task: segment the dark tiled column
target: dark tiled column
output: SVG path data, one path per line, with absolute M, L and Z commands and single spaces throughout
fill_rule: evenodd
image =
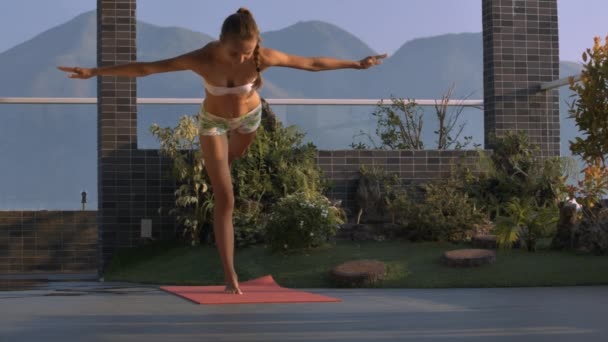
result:
M 559 79 L 559 60 L 557 0 L 482 0 L 483 41 L 484 51 L 484 108 L 486 148 L 491 148 L 487 140 L 492 133 L 501 136 L 507 131 L 526 131 L 531 142 L 539 145 L 543 156 L 560 156 L 559 94 L 558 90 L 538 91 L 539 84 Z
M 132 188 L 134 180 L 132 176 L 132 156 L 137 147 L 137 129 L 136 82 L 135 78 L 104 76 L 98 78 L 98 201 L 98 229 L 99 273 L 103 272 L 104 266 L 116 248 L 125 245 L 131 245 L 131 240 L 138 234 L 139 222 L 133 219 L 131 198 L 133 193 Z M 106 66 L 126 63 L 136 60 L 136 0 L 97 0 L 98 31 L 97 36 L 97 66 Z

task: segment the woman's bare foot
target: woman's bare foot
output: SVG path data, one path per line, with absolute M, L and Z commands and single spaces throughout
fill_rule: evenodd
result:
M 226 286 L 224 291 L 225 293 L 236 294 L 243 294 L 239 287 L 237 274 L 233 271 L 232 275 L 226 277 Z
M 242 295 L 243 293 L 238 287 L 234 287 L 231 285 L 226 285 L 224 292 L 230 294 L 237 294 Z

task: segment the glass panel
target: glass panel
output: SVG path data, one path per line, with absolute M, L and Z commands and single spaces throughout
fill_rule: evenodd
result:
M 87 210 L 97 210 L 97 110 L 95 105 L 24 105 L 2 104 L 0 108 L 0 116 L 2 123 L 0 130 L 0 210 L 81 210 L 81 191 L 87 191 Z

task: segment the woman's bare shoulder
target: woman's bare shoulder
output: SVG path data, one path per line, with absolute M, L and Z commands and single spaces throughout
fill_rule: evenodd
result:
M 275 49 L 263 46 L 260 46 L 260 55 L 261 59 L 260 60 L 263 67 L 268 67 L 273 66 L 277 64 L 277 59 L 280 58 L 281 51 L 279 51 Z
M 200 48 L 192 51 L 187 54 L 192 64 L 196 65 L 198 67 L 203 67 L 208 66 L 213 64 L 216 58 L 217 54 L 217 41 L 211 41 Z

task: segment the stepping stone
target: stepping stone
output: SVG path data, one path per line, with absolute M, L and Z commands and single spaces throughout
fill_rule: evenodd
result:
M 458 249 L 460 250 L 445 251 L 441 257 L 441 261 L 444 265 L 452 267 L 471 267 L 494 263 L 496 260 L 496 251 L 485 249 Z
M 330 275 L 332 282 L 339 287 L 369 287 L 377 284 L 384 279 L 386 272 L 385 263 L 375 260 L 362 259 L 348 262 L 335 267 L 331 270 Z

